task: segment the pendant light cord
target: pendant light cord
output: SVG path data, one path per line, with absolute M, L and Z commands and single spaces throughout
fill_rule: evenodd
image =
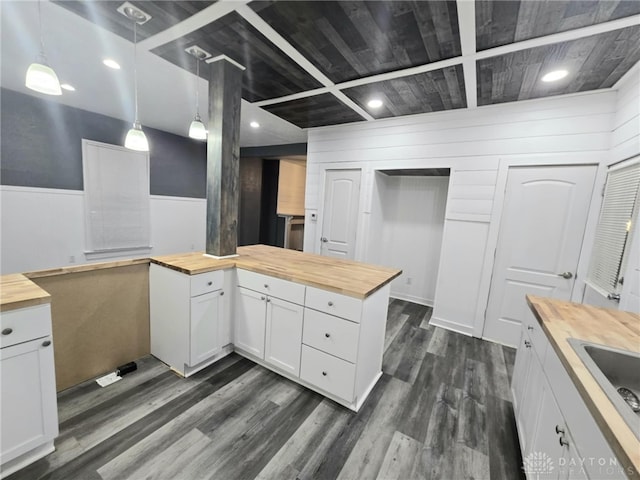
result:
M 196 87 L 196 115 L 199 119 L 199 90 L 198 86 L 199 78 L 199 71 L 200 59 L 197 55 L 196 57 L 197 65 Z
M 134 93 L 135 115 L 135 123 L 137 124 L 139 123 L 138 114 L 138 91 L 137 68 L 137 23 L 134 18 Z
M 41 6 L 41 2 L 42 1 L 38 0 L 38 15 L 39 23 L 40 45 L 40 55 L 44 60 L 44 48 L 43 31 L 42 27 Z

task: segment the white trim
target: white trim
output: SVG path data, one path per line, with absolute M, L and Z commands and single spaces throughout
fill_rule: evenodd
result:
M 475 13 L 475 2 L 467 0 L 456 0 L 458 20 L 463 60 L 462 64 L 467 108 L 470 109 L 477 107 L 477 91 L 476 62 L 471 58 L 466 58 L 476 53 L 476 36 Z
M 46 194 L 69 195 L 77 195 L 81 196 L 84 195 L 84 190 L 59 189 L 36 187 L 24 186 L 4 185 L 0 185 L 0 191 L 29 193 L 40 194 Z
M 469 336 L 473 336 L 472 327 L 447 320 L 440 318 L 432 316 L 428 324 L 439 327 L 456 332 Z
M 336 88 L 337 89 L 331 89 L 331 93 L 337 98 L 357 113 L 363 117 L 368 121 L 372 121 L 376 119 L 368 113 L 342 92 Z
M 433 308 L 434 304 L 433 299 L 423 299 L 423 298 L 411 295 L 406 295 L 390 292 L 390 298 L 409 302 Z
M 158 33 L 138 43 L 138 48 L 144 49 L 149 51 L 157 47 L 176 40 L 187 34 L 197 30 L 228 14 L 237 9 L 240 4 L 244 4 L 249 2 L 249 0 L 220 0 L 191 16 L 181 22 Z
M 150 195 L 150 199 L 154 200 L 177 201 L 189 202 L 200 203 L 206 203 L 206 198 L 189 197 L 171 196 L 152 194 L 154 195 Z
M 640 60 L 626 72 L 626 73 L 610 88 L 614 90 L 618 90 L 623 86 L 629 81 L 630 81 L 632 77 L 640 72 Z
M 246 68 L 239 63 L 234 60 L 223 54 L 205 60 L 206 64 L 211 64 L 222 60 L 226 60 L 227 61 L 233 65 L 244 71 Z
M 322 87 L 317 89 L 309 90 L 276 98 L 264 100 L 252 103 L 252 105 L 259 107 L 266 106 L 273 104 L 282 103 L 289 101 L 323 94 L 331 92 L 331 87 Z
M 222 256 L 218 256 L 210 254 L 204 253 L 203 256 L 205 257 L 212 258 L 218 260 L 225 259 L 234 258 L 239 256 L 239 254 L 234 254 Z

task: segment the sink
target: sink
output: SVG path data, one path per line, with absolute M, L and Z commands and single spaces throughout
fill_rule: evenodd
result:
M 623 398 L 617 389 L 623 387 L 634 393 L 636 397 L 640 397 L 640 353 L 610 347 L 576 339 L 567 339 L 594 378 L 606 394 L 637 438 L 640 440 L 640 412 L 635 412 L 632 408 Z

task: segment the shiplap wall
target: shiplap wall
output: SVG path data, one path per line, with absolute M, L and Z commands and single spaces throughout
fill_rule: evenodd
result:
M 48 189 L 28 187 L 0 186 L 0 203 L 1 211 L 0 228 L 2 239 L 0 243 L 0 266 L 2 274 L 33 271 L 77 264 L 132 258 L 131 253 L 125 256 L 91 260 L 85 258 L 84 192 L 75 190 Z M 152 255 L 158 255 L 204 249 L 205 235 L 206 200 L 182 197 L 172 197 L 151 195 L 150 202 Z M 150 256 L 146 252 L 139 256 Z
M 606 91 L 580 95 L 573 95 L 465 110 L 407 117 L 316 129 L 309 131 L 306 198 L 305 251 L 319 252 L 320 227 L 312 221 L 311 214 L 322 215 L 324 171 L 334 168 L 361 168 L 363 177 L 356 259 L 375 262 L 377 257 L 370 243 L 379 241 L 375 230 L 385 227 L 377 218 L 373 190 L 375 170 L 407 168 L 451 168 L 451 175 L 432 323 L 465 333 L 481 336 L 499 227 L 501 208 L 508 169 L 510 165 L 597 164 L 608 161 L 613 121 L 616 115 L 617 91 Z M 581 299 L 584 284 L 580 276 L 577 290 Z
M 371 232 L 375 232 L 377 241 L 370 243 L 369 261 L 383 265 L 393 265 L 403 270 L 404 274 L 390 284 L 392 297 L 432 306 L 434 301 L 444 222 L 449 177 L 403 176 L 388 176 L 381 173 L 376 173 L 373 195 L 376 208 L 372 208 L 371 221 L 376 223 L 376 227 L 371 227 Z

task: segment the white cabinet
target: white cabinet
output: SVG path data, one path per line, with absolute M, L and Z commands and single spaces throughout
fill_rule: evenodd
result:
M 229 290 L 231 271 L 218 270 L 195 275 L 189 275 L 151 263 L 150 268 L 150 323 L 151 353 L 184 376 L 190 376 L 232 351 L 230 318 L 225 293 Z
M 300 359 L 303 324 L 303 307 L 274 297 L 267 297 L 265 352 L 265 361 L 275 367 L 285 371 L 296 377 L 300 375 Z
M 626 478 L 620 467 L 608 468 L 616 459 L 603 435 L 549 342 L 538 324 L 532 325 L 525 323 L 522 327 L 522 338 L 517 352 L 511 389 L 525 472 L 529 479 L 554 479 L 571 480 L 598 479 L 622 479 Z M 606 462 L 606 467 L 602 468 L 599 462 Z
M 238 269 L 238 286 L 236 290 L 236 297 L 234 345 L 242 352 L 250 355 L 256 359 L 264 360 L 268 365 L 295 377 L 299 377 L 303 321 L 303 307 L 305 286 L 292 282 Z
M 58 434 L 58 423 L 54 360 L 51 328 L 50 305 L 45 304 L 0 313 L 1 346 L 0 355 L 0 412 L 1 436 L 0 461 L 3 475 L 7 475 L 29 464 L 54 450 L 53 441 Z
M 238 286 L 236 292 L 234 334 L 234 346 L 260 359 L 264 359 L 264 348 L 266 324 L 266 296 L 258 292 Z

